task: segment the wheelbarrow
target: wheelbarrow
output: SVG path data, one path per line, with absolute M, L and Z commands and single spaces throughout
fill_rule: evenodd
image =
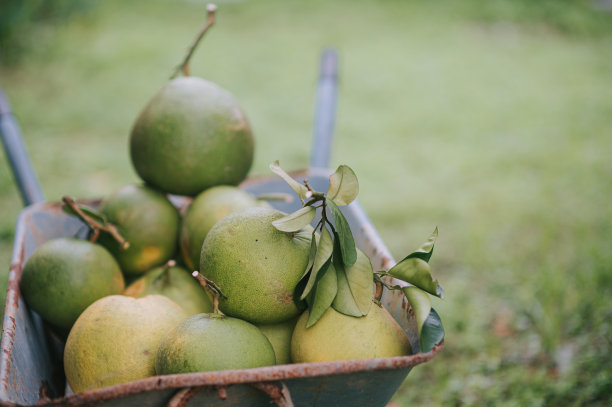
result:
M 83 234 L 82 222 L 62 211 L 60 203 L 45 202 L 35 174 L 32 168 L 16 122 L 5 99 L 0 91 L 0 128 L 6 152 L 25 205 L 17 219 L 2 334 L 0 368 L 0 405 L 49 406 L 110 406 L 171 407 L 204 405 L 209 406 L 269 406 L 271 402 L 279 406 L 385 406 L 414 366 L 431 360 L 443 347 L 442 342 L 426 353 L 420 352 L 416 323 L 409 304 L 400 290 L 386 291 L 381 301 L 408 334 L 414 353 L 406 356 L 385 358 L 315 363 L 298 363 L 240 370 L 230 370 L 157 376 L 73 395 L 67 387 L 61 361 L 63 345 L 46 327 L 39 315 L 30 310 L 20 294 L 19 285 L 24 263 L 38 246 L 51 238 Z M 330 172 L 328 167 L 334 123 L 337 89 L 337 54 L 333 49 L 323 51 L 316 95 L 312 149 L 309 169 L 290 174 L 298 180 L 307 179 L 316 190 L 327 191 Z M 391 255 L 359 203 L 355 201 L 341 208 L 354 234 L 356 245 L 370 257 L 374 270 L 387 270 L 395 264 Z M 248 177 L 240 186 L 253 194 L 292 193 L 290 187 L 277 176 Z M 288 213 L 297 210 L 301 203 L 296 199 L 292 202 L 272 201 L 271 205 Z M 80 201 L 95 207 L 100 201 Z M 180 203 L 184 198 L 174 196 L 173 202 Z

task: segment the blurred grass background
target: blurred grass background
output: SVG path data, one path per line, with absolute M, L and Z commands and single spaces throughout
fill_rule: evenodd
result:
M 309 159 L 314 96 L 320 51 L 326 46 L 335 46 L 340 54 L 339 103 L 331 167 L 348 163 L 360 177 L 360 201 L 394 256 L 400 258 L 417 247 L 437 225 L 441 231 L 432 261 L 433 272 L 445 288 L 447 299 L 434 302 L 446 328 L 446 348 L 434 361 L 415 368 L 393 399 L 394 405 L 465 406 L 605 406 L 611 403 L 612 385 L 612 204 L 612 15 L 609 1 L 549 0 L 435 1 L 227 1 L 219 1 L 217 24 L 208 34 L 191 63 L 192 73 L 216 82 L 236 95 L 252 122 L 258 146 L 252 174 L 268 174 L 267 165 L 277 159 L 286 170 L 306 168 Z M 127 143 L 131 124 L 148 99 L 163 85 L 205 18 L 204 1 L 6 1 L 0 7 L 0 83 L 10 100 L 47 199 L 56 202 L 64 194 L 81 198 L 98 197 L 137 179 L 129 161 Z M 5 156 L 0 157 L 0 259 L 5 286 L 16 219 L 22 205 Z

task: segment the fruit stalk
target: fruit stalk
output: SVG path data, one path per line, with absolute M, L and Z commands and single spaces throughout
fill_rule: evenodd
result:
M 384 286 L 382 282 L 377 280 L 375 282 L 375 291 L 374 300 L 378 303 L 380 303 L 384 290 Z
M 222 296 L 227 299 L 227 297 L 221 290 L 213 281 L 208 279 L 201 274 L 197 271 L 193 271 L 192 276 L 196 278 L 202 287 L 207 290 L 212 294 L 213 298 L 213 314 L 221 314 L 219 307 L 219 297 Z
M 84 212 L 73 199 L 65 195 L 62 200 L 74 213 L 92 229 L 92 233 L 89 239 L 90 242 L 95 243 L 99 236 L 101 230 L 110 234 L 119 244 L 122 249 L 126 249 L 129 248 L 130 244 L 118 231 L 114 225 L 107 223 L 101 223 Z
M 159 276 L 158 279 L 162 279 L 163 278 L 165 284 L 170 284 L 170 275 L 169 271 L 171 267 L 175 267 L 176 265 L 176 261 L 172 259 L 166 262 L 162 267 L 163 271 L 162 272 Z
M 185 76 L 189 76 L 189 62 L 192 56 L 200 41 L 209 28 L 214 24 L 215 20 L 215 13 L 218 7 L 212 3 L 207 5 L 207 20 L 206 22 L 199 32 L 191 46 L 189 48 L 181 64 L 178 65 L 170 79 L 175 78 L 181 71 Z

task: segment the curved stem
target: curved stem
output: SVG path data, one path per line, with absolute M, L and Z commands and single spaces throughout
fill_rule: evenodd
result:
M 106 222 L 102 223 L 85 213 L 73 199 L 65 195 L 62 200 L 77 216 L 89 226 L 92 231 L 89 241 L 96 242 L 101 230 L 110 234 L 119 244 L 122 249 L 127 249 L 130 244 L 123 238 L 114 225 Z
M 375 291 L 374 300 L 379 303 L 380 303 L 384 290 L 384 286 L 382 282 L 380 281 L 375 281 Z
M 169 273 L 170 268 L 175 267 L 176 265 L 176 261 L 172 259 L 169 259 L 162 267 L 162 271 L 160 275 L 155 279 L 157 281 L 163 278 L 163 282 L 166 286 L 170 284 L 170 271 Z
M 188 50 L 183 60 L 179 66 L 175 70 L 170 79 L 175 78 L 181 71 L 185 76 L 189 76 L 189 62 L 192 56 L 200 41 L 209 28 L 214 24 L 215 20 L 215 13 L 217 9 L 217 6 L 213 4 L 207 4 L 207 20 L 203 27 L 200 30 L 194 41 Z
M 193 271 L 192 276 L 196 278 L 202 287 L 210 292 L 213 296 L 213 312 L 216 314 L 221 314 L 219 307 L 219 297 L 222 296 L 227 299 L 227 297 L 221 290 L 213 281 L 208 279 L 201 274 L 197 271 Z

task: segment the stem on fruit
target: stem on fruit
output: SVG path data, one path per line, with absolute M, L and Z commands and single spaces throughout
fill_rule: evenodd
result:
M 374 299 L 375 301 L 380 302 L 384 291 L 384 286 L 382 282 L 380 281 L 375 281 L 375 292 Z
M 62 200 L 79 218 L 89 226 L 92 231 L 89 241 L 96 242 L 100 234 L 100 231 L 104 231 L 110 234 L 119 244 L 122 250 L 126 249 L 131 245 L 121 235 L 113 224 L 107 223 L 101 223 L 84 212 L 76 202 L 71 198 L 65 195 Z
M 163 269 L 162 276 L 163 274 L 164 281 L 166 285 L 170 284 L 170 276 L 169 269 L 172 267 L 176 266 L 176 261 L 172 259 L 170 259 L 164 264 Z
M 207 5 L 207 20 L 203 27 L 200 30 L 194 41 L 188 50 L 182 62 L 175 70 L 170 79 L 175 78 L 181 71 L 185 76 L 189 76 L 189 62 L 192 56 L 200 41 L 209 28 L 214 24 L 215 20 L 215 13 L 217 9 L 217 6 L 211 3 Z
M 221 314 L 219 307 L 219 297 L 222 296 L 227 299 L 227 297 L 221 290 L 213 281 L 208 279 L 201 274 L 197 271 L 193 271 L 192 276 L 196 278 L 202 287 L 207 290 L 212 294 L 213 298 L 213 312 L 216 314 Z

